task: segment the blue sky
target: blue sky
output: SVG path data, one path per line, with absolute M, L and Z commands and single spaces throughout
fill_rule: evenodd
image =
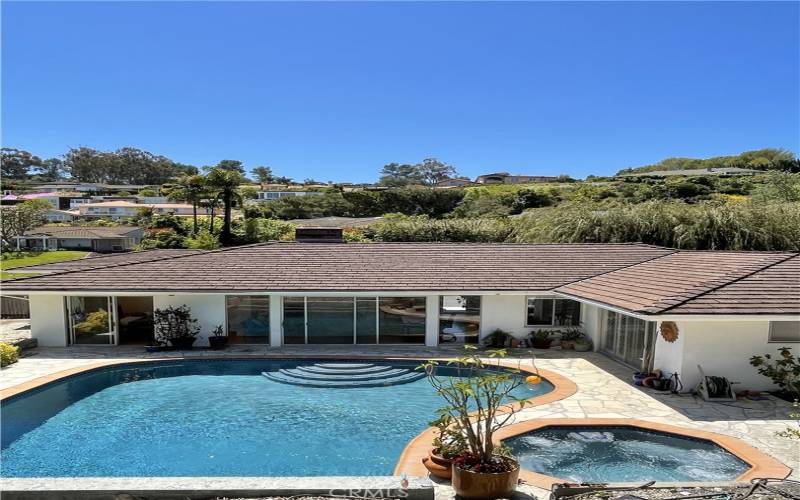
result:
M 276 173 L 302 179 L 366 181 L 375 180 L 382 165 L 391 162 L 415 162 L 431 156 L 453 164 L 464 176 L 499 170 L 528 174 L 608 174 L 625 167 L 651 163 L 669 156 L 705 157 L 764 147 L 800 148 L 800 3 L 449 3 L 290 3 L 142 2 L 32 3 L 2 2 L 2 143 L 48 157 L 60 155 L 72 146 L 84 145 L 104 150 L 133 145 L 195 166 L 214 163 L 221 159 L 239 159 L 249 167 L 268 164 Z

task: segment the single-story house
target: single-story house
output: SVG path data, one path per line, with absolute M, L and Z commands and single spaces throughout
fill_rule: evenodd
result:
M 450 178 L 439 181 L 435 184 L 435 188 L 459 188 L 472 186 L 477 184 L 476 183 L 466 178 Z
M 26 232 L 24 235 L 16 237 L 16 245 L 18 249 L 38 250 L 56 250 L 60 249 L 85 250 L 96 252 L 119 252 L 132 250 L 134 246 L 139 244 L 143 236 L 143 230 L 137 227 L 125 226 L 113 227 L 91 226 L 68 226 L 46 225 Z
M 310 196 L 321 195 L 324 193 L 320 191 L 272 191 L 266 190 L 268 191 L 257 191 L 257 199 L 264 201 L 275 200 L 283 198 L 288 198 Z
M 766 389 L 772 384 L 747 362 L 752 355 L 776 352 L 782 346 L 800 347 L 800 253 L 781 252 L 688 251 L 638 244 L 327 243 L 273 242 L 138 262 L 19 279 L 4 284 L 4 292 L 30 296 L 31 330 L 41 346 L 64 346 L 74 344 L 111 345 L 138 342 L 145 336 L 152 338 L 152 325 L 139 320 L 166 306 L 188 306 L 201 329 L 197 345 L 207 345 L 207 336 L 220 324 L 232 342 L 276 347 L 287 344 L 393 344 L 429 346 L 477 342 L 499 328 L 521 339 L 538 330 L 554 332 L 577 326 L 593 341 L 593 348 L 637 370 L 661 369 L 666 374 L 678 373 L 687 389 L 700 382 L 699 364 L 707 375 L 724 376 L 741 383 L 737 388 Z
M 544 176 L 522 175 L 512 175 L 507 172 L 501 172 L 497 173 L 485 174 L 477 177 L 475 181 L 478 184 L 516 184 L 539 183 L 557 182 L 560 178 L 556 176 Z

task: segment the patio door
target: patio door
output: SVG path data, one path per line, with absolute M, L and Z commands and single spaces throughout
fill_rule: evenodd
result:
M 68 305 L 68 316 L 69 340 L 71 345 L 115 345 L 117 341 L 115 316 L 116 302 L 115 297 L 77 296 L 67 297 Z
M 656 323 L 643 320 L 611 311 L 606 312 L 602 350 L 616 359 L 641 371 L 648 371 L 652 369 L 653 355 L 655 343 L 655 329 Z

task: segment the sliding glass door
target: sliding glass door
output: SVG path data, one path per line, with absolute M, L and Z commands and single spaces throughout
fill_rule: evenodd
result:
M 74 345 L 112 345 L 116 344 L 115 322 L 112 313 L 115 309 L 113 297 L 72 296 L 68 298 L 68 314 L 70 343 Z
M 655 342 L 655 331 L 656 323 L 643 320 L 611 311 L 606 311 L 603 345 L 603 351 L 624 363 L 643 371 L 648 371 L 652 369 L 652 359 Z
M 426 301 L 424 297 L 283 297 L 283 340 L 286 344 L 424 344 L 425 336 Z
M 306 302 L 308 332 L 307 344 L 353 344 L 355 339 L 354 334 L 354 297 L 307 297 Z

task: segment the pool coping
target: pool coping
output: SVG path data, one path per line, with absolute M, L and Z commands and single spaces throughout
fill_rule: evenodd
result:
M 713 442 L 749 465 L 749 469 L 736 478 L 734 482 L 747 482 L 755 478 L 770 478 L 783 479 L 791 475 L 792 469 L 741 440 L 730 436 L 697 429 L 693 429 L 631 418 L 554 418 L 524 421 L 510 425 L 498 431 L 494 436 L 496 443 L 506 439 L 549 427 L 572 427 L 605 426 L 628 427 L 679 435 Z M 520 479 L 526 483 L 540 488 L 551 489 L 552 485 L 575 482 L 520 468 Z M 660 487 L 669 483 L 658 482 L 652 487 Z M 677 484 L 700 484 L 692 482 L 681 482 Z

